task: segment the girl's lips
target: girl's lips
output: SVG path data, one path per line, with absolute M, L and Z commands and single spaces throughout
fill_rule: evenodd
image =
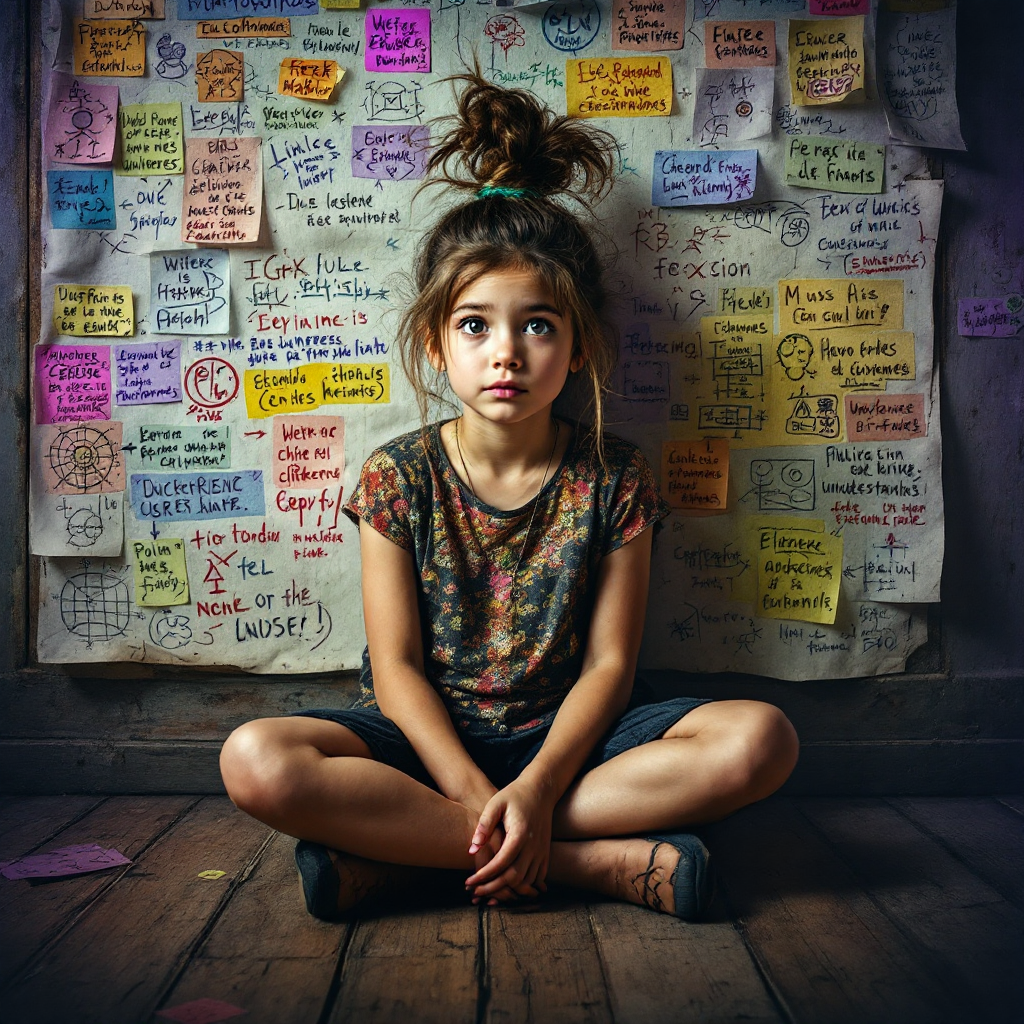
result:
M 486 392 L 497 397 L 514 397 L 519 394 L 524 393 L 524 389 L 510 382 L 500 382 L 485 388 Z

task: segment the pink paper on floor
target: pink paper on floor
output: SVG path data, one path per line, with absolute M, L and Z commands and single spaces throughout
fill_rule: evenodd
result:
M 210 1024 L 243 1014 L 247 1011 L 225 1002 L 207 998 L 203 998 L 158 1011 L 156 1015 L 176 1021 L 180 1024 Z
M 0 864 L 0 874 L 9 879 L 54 878 L 93 872 L 132 863 L 115 849 L 105 849 L 95 844 L 86 844 L 33 854 Z

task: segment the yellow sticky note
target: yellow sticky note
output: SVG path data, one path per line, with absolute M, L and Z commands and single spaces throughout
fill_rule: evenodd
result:
M 85 0 L 83 7 L 83 16 L 88 19 L 92 18 L 113 19 L 135 18 L 146 19 L 165 19 L 165 0 Z
M 190 602 L 184 540 L 159 537 L 155 539 L 134 540 L 130 542 L 130 547 L 134 571 L 135 603 L 143 607 L 161 607 L 186 604 Z
M 322 102 L 329 101 L 333 91 L 344 75 L 344 70 L 334 60 L 305 60 L 301 58 L 289 58 L 282 61 L 279 69 L 278 94 Z
M 824 533 L 824 521 L 806 519 L 793 515 L 780 514 L 755 517 L 745 517 L 741 519 L 737 540 L 739 558 L 755 570 L 741 575 L 734 583 L 730 599 L 753 603 L 757 601 L 757 569 L 761 529 L 766 528 L 786 529 Z M 763 480 L 766 474 L 785 476 L 796 460 L 788 458 L 769 460 L 759 460 L 751 464 L 751 475 L 760 491 L 760 486 L 757 482 Z M 769 479 L 768 488 L 773 487 Z
M 197 877 L 205 879 L 214 880 L 224 877 L 227 873 L 222 870 L 216 870 L 212 869 L 210 870 L 206 870 L 199 872 Z
M 662 445 L 661 494 L 672 508 L 713 512 L 725 512 L 727 505 L 729 465 L 729 442 L 723 439 L 694 441 L 668 441 Z
M 815 20 L 791 19 L 789 23 L 789 69 L 792 103 L 799 106 L 831 104 L 863 100 L 865 67 L 864 16 Z
M 320 6 L 325 9 L 358 9 L 360 5 L 360 0 L 320 0 Z
M 847 279 L 783 280 L 778 284 L 778 304 L 780 332 L 798 331 L 812 334 L 839 328 L 862 327 L 900 331 L 904 325 L 904 283 L 902 279 L 876 279 L 866 282 Z
M 145 176 L 151 174 L 182 174 L 184 169 L 182 108 L 180 102 L 168 103 L 123 105 L 118 109 L 121 140 L 121 165 L 114 170 L 121 175 Z
M 757 528 L 757 553 L 758 587 L 756 607 L 757 614 L 768 617 L 831 624 L 835 622 L 842 571 L 843 539 L 810 527 L 795 528 L 762 524 Z
M 771 289 L 767 287 L 747 286 L 736 286 L 732 287 L 720 287 L 719 292 L 718 310 L 734 315 L 745 315 L 768 312 L 772 310 L 773 306 Z
M 387 404 L 390 400 L 390 368 L 389 364 L 311 363 L 304 366 L 278 370 L 274 369 L 245 370 L 244 387 L 247 415 L 254 419 L 289 413 L 305 412 L 328 404 Z
M 195 75 L 199 102 L 237 102 L 243 98 L 244 86 L 244 59 L 242 53 L 232 50 L 216 49 L 197 54 Z
M 139 77 L 144 76 L 146 31 L 144 23 L 139 20 L 106 19 L 98 20 L 74 19 L 73 64 L 75 74 L 86 76 Z
M 245 17 L 241 18 L 200 21 L 196 23 L 196 36 L 200 39 L 258 37 L 287 37 L 291 36 L 290 19 L 286 17 Z
M 629 117 L 670 115 L 672 108 L 672 65 L 667 57 L 643 57 L 570 59 L 566 61 L 566 80 L 567 112 L 570 116 L 587 117 Z
M 102 285 L 56 285 L 54 289 L 53 320 L 54 327 L 60 334 L 79 337 L 98 336 L 131 337 L 134 333 L 133 296 L 130 287 Z

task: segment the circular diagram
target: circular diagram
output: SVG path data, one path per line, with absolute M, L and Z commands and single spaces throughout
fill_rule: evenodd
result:
M 237 395 L 239 388 L 239 377 L 232 364 L 225 360 L 215 357 L 206 357 L 198 360 L 190 365 L 185 375 L 184 382 L 185 391 L 192 402 L 201 407 L 213 409 L 225 406 Z
M 61 432 L 51 445 L 49 451 L 49 464 L 60 484 L 84 492 L 97 488 L 107 481 L 114 467 L 117 453 L 107 436 L 102 430 L 86 426 L 77 426 Z
M 130 611 L 130 598 L 127 585 L 121 579 L 96 571 L 86 570 L 68 578 L 60 593 L 60 614 L 65 626 L 71 634 L 90 643 L 94 641 L 108 641 L 124 635 L 129 623 Z

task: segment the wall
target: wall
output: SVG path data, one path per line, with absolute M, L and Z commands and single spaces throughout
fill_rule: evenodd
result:
M 999 98 L 1015 93 L 1015 31 L 991 32 L 990 25 L 1023 27 L 1024 15 L 1012 0 L 989 4 L 984 22 L 960 5 L 958 92 L 967 154 L 935 153 L 933 174 L 946 180 L 936 306 L 937 355 L 942 375 L 947 537 L 942 604 L 932 611 L 929 644 L 913 656 L 904 675 L 836 682 L 789 683 L 755 678 L 657 673 L 653 681 L 664 691 L 774 700 L 794 719 L 804 742 L 804 754 L 789 789 L 807 793 L 959 793 L 1008 791 L 1024 776 L 1024 607 L 1013 587 L 1023 541 L 1017 505 L 1024 461 L 1019 340 L 960 339 L 955 332 L 956 299 L 1024 290 L 1022 125 Z M 26 2 L 15 7 L 0 49 L 0 82 L 12 130 L 0 142 L 0 189 L 5 210 L 4 292 L 0 329 L 2 435 L 15 440 L 0 453 L 2 478 L 11 484 L 12 499 L 4 513 L 0 613 L 11 625 L 0 647 L 0 786 L 11 792 L 113 791 L 190 792 L 217 791 L 216 752 L 227 730 L 247 719 L 322 703 L 344 702 L 352 695 L 352 679 L 302 676 L 266 678 L 152 672 L 143 679 L 128 664 L 75 671 L 33 667 L 28 656 L 29 573 L 24 512 L 28 353 L 31 269 L 38 258 L 30 236 L 29 201 L 37 188 L 38 119 L 30 89 L 30 66 L 39 47 L 32 42 Z

